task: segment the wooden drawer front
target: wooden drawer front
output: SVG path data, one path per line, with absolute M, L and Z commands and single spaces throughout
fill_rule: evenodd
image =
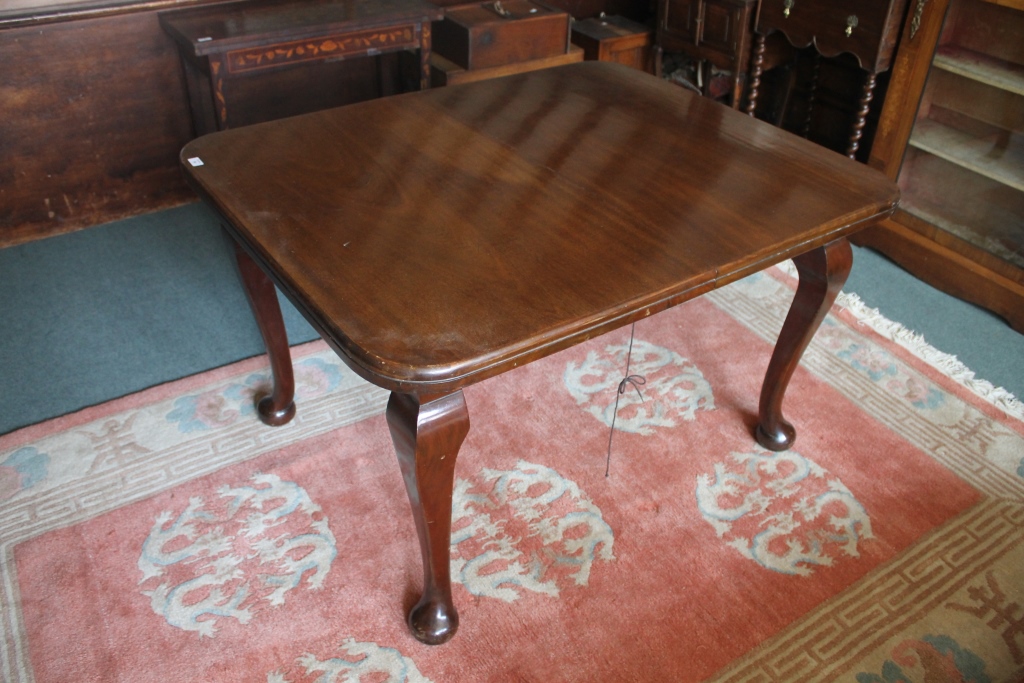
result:
M 901 8 L 906 3 L 902 0 L 791 0 L 788 17 L 784 14 L 788 0 L 762 0 L 757 29 L 760 34 L 775 30 L 783 32 L 794 46 L 805 47 L 814 42 L 820 54 L 829 57 L 845 52 L 851 53 L 859 59 L 862 67 L 871 70 L 888 60 L 887 52 L 891 53 L 891 44 L 883 51 L 884 38 L 887 32 L 896 33 L 899 21 L 897 5 Z M 849 21 L 855 21 L 849 36 L 845 35 Z
M 700 41 L 700 14 L 702 6 L 702 0 L 663 0 L 664 6 L 663 15 L 659 28 L 665 33 L 682 40 L 696 44 Z
M 650 29 L 646 26 L 619 16 L 612 16 L 603 18 L 591 18 L 577 21 L 572 24 L 572 42 L 584 50 L 585 59 L 589 60 L 612 61 L 643 70 L 649 70 L 650 47 L 653 41 Z
M 406 49 L 415 49 L 419 47 L 419 35 L 415 25 L 347 33 L 319 38 L 286 42 L 266 47 L 241 49 L 227 52 L 228 71 L 235 73 L 254 71 L 307 61 L 337 59 L 353 56 Z
M 608 57 L 605 61 L 610 61 L 618 63 L 643 71 L 650 71 L 650 51 L 649 46 L 640 46 L 635 48 L 625 49 L 621 49 L 610 53 Z
M 709 0 L 706 4 L 704 10 L 704 18 L 701 36 L 701 42 L 713 48 L 726 52 L 735 52 L 739 31 L 743 29 L 738 23 L 743 10 L 743 5 L 736 6 L 730 3 Z
M 552 10 L 525 0 L 506 0 L 502 6 L 512 15 L 504 18 L 493 9 L 493 3 L 477 6 L 459 7 L 448 10 L 443 20 L 433 24 L 432 46 L 436 52 L 464 69 L 486 68 L 557 56 L 567 52 L 569 44 L 569 13 Z

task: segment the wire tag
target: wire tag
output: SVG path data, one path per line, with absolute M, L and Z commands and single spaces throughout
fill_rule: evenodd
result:
M 618 384 L 613 411 L 613 417 L 609 437 L 605 477 L 609 477 L 610 469 L 610 462 L 612 450 L 612 441 L 614 434 L 620 397 L 626 392 L 629 386 L 632 386 L 636 391 L 642 402 L 645 400 L 639 387 L 646 383 L 646 379 L 641 375 L 630 375 L 629 372 L 631 360 L 631 356 L 635 332 L 635 321 L 631 327 L 631 333 L 627 356 L 626 369 L 624 378 Z

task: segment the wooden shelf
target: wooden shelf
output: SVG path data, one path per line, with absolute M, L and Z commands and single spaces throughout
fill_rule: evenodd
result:
M 930 120 L 919 120 L 915 126 L 910 141 L 910 145 L 1020 191 L 1024 192 L 1024 139 L 1019 135 L 1010 135 L 1009 144 L 1005 149 L 998 149 L 994 135 L 982 138 L 972 136 Z
M 1024 95 L 1024 65 L 1015 64 L 1000 60 L 978 52 L 955 46 L 944 46 L 937 50 L 933 63 L 936 67 L 991 86 L 1020 95 Z

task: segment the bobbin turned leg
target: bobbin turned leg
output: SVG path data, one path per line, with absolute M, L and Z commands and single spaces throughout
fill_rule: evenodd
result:
M 450 576 L 450 554 L 451 520 L 455 462 L 461 445 L 469 429 L 469 415 L 461 391 L 437 397 L 392 393 L 388 404 L 386 416 L 410 502 L 420 544 L 424 571 L 424 593 L 408 615 L 407 621 L 414 637 L 427 644 L 439 644 L 451 639 L 458 627 L 458 615 L 452 599 Z
M 757 101 L 759 97 L 759 91 L 763 69 L 766 46 L 766 36 L 761 34 L 757 34 L 755 40 L 752 56 L 746 113 L 750 116 L 755 116 Z
M 765 448 L 775 451 L 787 450 L 795 441 L 795 428 L 783 417 L 781 408 L 786 388 L 806 348 L 845 282 L 852 265 L 852 251 L 846 239 L 842 238 L 822 247 L 812 250 L 793 259 L 799 274 L 799 285 L 769 364 L 760 396 L 759 421 L 756 431 L 756 440 Z
M 288 423 L 295 415 L 293 370 L 286 332 L 274 284 L 238 243 L 234 242 L 235 252 L 242 283 L 267 350 L 271 366 L 273 381 L 272 393 L 258 400 L 257 409 L 260 420 L 268 425 L 277 426 Z
M 866 119 L 870 111 L 870 106 L 877 80 L 876 74 L 869 72 L 865 78 L 859 102 L 846 151 L 846 155 L 851 159 L 855 159 L 863 134 L 866 123 Z

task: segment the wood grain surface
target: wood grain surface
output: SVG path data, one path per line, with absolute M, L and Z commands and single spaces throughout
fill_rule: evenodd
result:
M 187 144 L 180 157 L 192 184 L 225 217 L 231 231 L 343 358 L 364 377 L 394 392 L 444 394 L 654 313 L 792 256 L 837 240 L 890 213 L 898 201 L 898 188 L 879 172 L 651 76 L 616 64 L 589 62 L 472 84 L 394 97 L 206 136 Z

